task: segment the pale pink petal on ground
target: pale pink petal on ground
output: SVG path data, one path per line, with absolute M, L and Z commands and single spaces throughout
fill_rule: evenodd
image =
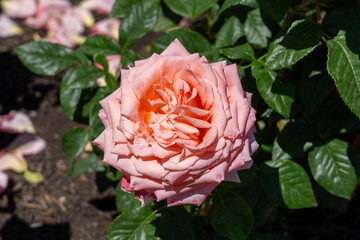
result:
M 22 133 L 24 132 L 35 133 L 35 130 L 33 125 L 30 119 L 25 113 L 18 111 L 12 111 L 8 113 L 8 114 L 0 116 L 0 132 L 15 133 Z
M 0 171 L 0 194 L 6 190 L 9 183 L 9 179 L 8 175 L 3 172 Z M 1 236 L 0 239 L 1 240 Z
M 21 28 L 13 21 L 7 16 L 4 14 L 0 14 L 0 37 L 9 37 L 17 35 L 21 35 L 23 32 Z
M 33 155 L 38 153 L 42 151 L 46 148 L 46 142 L 41 138 L 37 136 L 30 134 L 25 133 L 16 137 L 14 141 L 10 144 L 9 148 L 11 151 L 15 151 L 20 153 L 23 155 Z
M 1 5 L 3 12 L 9 16 L 13 18 L 24 18 L 29 17 L 35 14 L 36 10 L 36 1 L 34 0 L 2 0 Z
M 115 0 L 86 0 L 82 2 L 81 2 L 79 6 L 81 7 L 95 11 L 101 14 L 108 15 L 110 15 L 112 9 L 113 3 L 114 5 Z
M 25 160 L 21 154 L 17 153 L 8 152 L 3 154 L 0 157 L 0 171 L 4 171 L 9 170 L 16 171 L 14 172 L 20 173 L 24 172 L 27 168 L 27 164 Z
M 97 35 L 101 35 L 112 38 L 113 39 L 118 40 L 118 34 L 119 36 L 118 30 L 121 22 L 119 19 L 115 18 L 110 18 L 112 19 L 104 19 L 98 22 L 91 28 L 91 31 L 89 36 Z

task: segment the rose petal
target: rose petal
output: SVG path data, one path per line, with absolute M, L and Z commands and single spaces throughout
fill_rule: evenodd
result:
M 0 116 L 0 131 L 10 133 L 22 133 L 24 132 L 35 133 L 35 130 L 33 125 L 30 119 L 25 113 L 17 111 L 12 111 L 8 113 L 8 114 Z
M 10 170 L 20 173 L 24 172 L 27 168 L 27 164 L 25 160 L 21 154 L 17 153 L 13 153 L 7 152 L 9 153 L 5 153 L 0 156 L 0 172 L 3 171 Z
M 0 171 L 0 194 L 4 192 L 7 188 L 9 183 L 9 179 L 8 175 Z M 0 238 L 1 240 L 1 236 Z

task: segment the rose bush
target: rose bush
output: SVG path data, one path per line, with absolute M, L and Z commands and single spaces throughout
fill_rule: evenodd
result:
M 155 199 L 159 201 L 167 198 L 168 206 L 187 204 L 200 205 L 212 190 L 223 180 L 239 182 L 237 170 L 247 168 L 252 165 L 251 155 L 258 147 L 254 137 L 255 110 L 251 106 L 251 94 L 243 91 L 235 64 L 227 66 L 225 62 L 209 63 L 205 57 L 201 57 L 197 54 L 190 54 L 176 38 L 160 55 L 154 54 L 148 59 L 135 62 L 135 66 L 121 72 L 121 87 L 101 102 L 103 109 L 98 113 L 106 128 L 94 142 L 105 152 L 104 161 L 123 172 L 122 190 L 129 192 L 134 191 L 136 197 L 144 204 Z

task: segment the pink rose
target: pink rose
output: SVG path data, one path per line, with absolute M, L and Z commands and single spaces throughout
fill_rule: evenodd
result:
M 195 54 L 190 54 L 176 38 L 160 55 L 154 53 L 150 58 L 135 62 L 135 66 L 121 72 L 121 87 L 101 102 L 103 109 L 98 113 L 106 128 L 93 143 L 104 150 L 104 161 L 123 172 L 122 189 L 128 192 L 134 191 L 136 197 L 144 204 L 155 199 L 158 201 L 167 199 L 168 206 L 191 204 L 199 206 L 213 189 L 223 180 L 239 182 L 237 170 L 249 168 L 252 164 L 251 154 L 259 147 L 254 138 L 255 111 L 251 106 L 251 94 L 243 91 L 235 63 L 227 66 L 225 61 L 209 64 L 206 58 Z

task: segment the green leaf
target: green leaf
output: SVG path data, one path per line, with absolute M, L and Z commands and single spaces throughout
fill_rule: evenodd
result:
M 196 236 L 192 226 L 190 216 L 183 206 L 175 206 L 177 207 L 166 208 L 161 210 L 161 217 L 157 219 L 156 224 L 156 235 L 163 239 L 180 240 L 195 240 Z
M 79 47 L 78 51 L 83 52 L 90 56 L 92 56 L 95 54 L 102 54 L 107 56 L 109 55 L 113 55 L 120 54 L 121 50 L 118 44 L 113 40 L 109 38 L 100 35 L 97 35 L 90 37 Z
M 231 16 L 225 23 L 222 27 L 218 33 L 216 37 L 215 46 L 216 48 L 220 48 L 228 46 L 234 45 L 239 38 L 244 35 L 244 32 L 243 27 L 240 21 L 237 17 L 233 16 Z
M 347 8 L 344 7 L 340 8 L 335 8 L 329 11 L 328 12 L 325 17 L 323 22 L 323 26 L 329 31 L 334 34 L 337 35 L 340 30 L 344 30 L 348 33 L 347 34 L 352 36 L 355 38 L 360 38 L 360 33 L 358 30 L 360 27 L 360 9 L 356 8 Z
M 286 118 L 290 118 L 291 109 L 295 96 L 295 87 L 293 83 L 284 79 L 278 75 L 275 71 L 272 71 L 262 68 L 262 64 L 260 62 L 254 61 L 251 68 L 252 74 L 256 79 L 256 84 L 258 89 L 261 96 L 269 106 L 282 115 Z
M 130 10 L 122 21 L 119 30 L 119 40 L 121 47 L 123 51 L 131 46 L 134 41 L 139 38 L 143 36 L 152 29 L 155 25 L 157 21 L 158 16 L 159 2 L 158 0 L 148 0 L 146 1 L 140 1 L 132 5 Z
M 24 177 L 26 180 L 27 181 L 31 183 L 39 183 L 44 181 L 44 179 L 41 173 L 34 172 L 27 170 L 24 173 Z
M 266 233 L 254 231 L 254 232 L 251 233 L 248 239 L 249 240 L 280 240 L 275 234 L 268 232 Z
M 244 25 L 244 30 L 247 41 L 251 44 L 253 44 L 263 48 L 267 46 L 268 42 L 268 37 L 269 39 L 272 35 L 271 31 L 269 29 L 265 24 L 262 18 L 260 11 L 260 9 L 255 9 L 249 12 L 248 12 Z
M 100 104 L 97 101 L 92 107 L 90 111 L 89 120 L 90 129 L 91 135 L 91 139 L 92 141 L 100 135 L 105 128 L 99 116 L 98 117 L 99 112 L 102 108 Z
M 106 236 L 106 240 L 122 240 L 129 239 L 127 240 L 147 239 L 151 240 L 156 238 L 154 237 L 155 227 L 149 223 L 156 218 L 155 213 L 146 207 L 142 207 L 136 208 L 123 213 L 114 220 L 111 224 L 109 228 Z
M 104 74 L 103 70 L 100 69 L 92 66 L 80 66 L 72 68 L 71 68 L 65 75 L 62 80 L 62 86 L 65 90 L 72 89 L 76 89 L 80 88 L 81 89 L 90 88 L 95 84 L 97 79 L 103 76 Z
M 102 54 L 97 54 L 95 53 L 93 57 L 94 58 L 94 62 L 95 62 L 101 65 L 102 66 L 104 71 L 107 72 L 108 72 L 108 62 L 106 56 Z
M 258 195 L 258 200 L 252 208 L 253 216 L 254 214 L 254 228 L 257 228 L 261 226 L 265 223 L 266 219 L 270 214 L 273 209 L 277 206 L 277 204 L 273 202 L 269 195 L 262 189 L 258 188 L 259 196 Z
M 107 87 L 99 87 L 91 91 L 91 98 L 86 101 L 82 108 L 82 115 L 85 116 L 89 116 L 91 112 L 94 105 L 98 104 L 98 102 L 106 97 L 111 93 Z
M 266 59 L 265 65 L 271 70 L 286 68 L 291 66 L 314 50 L 317 45 L 321 39 L 323 35 L 323 30 L 321 26 L 315 23 L 305 20 L 297 20 L 292 24 L 288 30 L 279 36 L 276 40 L 272 42 L 270 46 L 268 55 Z
M 271 181 L 274 183 L 266 183 L 266 179 L 266 178 L 262 180 L 262 184 L 263 184 L 268 194 L 271 194 L 274 189 L 270 184 L 277 184 L 277 181 L 280 186 L 282 197 L 284 202 L 288 208 L 293 209 L 312 207 L 318 206 L 312 189 L 310 180 L 307 174 L 303 168 L 298 164 L 292 161 L 286 160 L 274 160 L 265 162 L 261 167 L 262 171 L 267 168 L 272 168 L 276 170 L 276 172 L 272 171 L 267 171 L 267 174 L 271 174 L 271 177 L 267 181 Z
M 207 10 L 207 9 L 211 8 L 212 5 L 218 1 L 216 0 L 165 0 L 166 5 L 175 13 L 185 17 L 195 18 L 196 17 Z
M 121 69 L 128 69 L 128 66 L 134 66 L 134 62 L 141 59 L 141 58 L 138 54 L 131 50 L 126 50 L 121 56 Z
M 254 52 L 250 44 L 246 43 L 238 46 L 222 49 L 221 52 L 222 54 L 231 59 L 242 59 L 246 60 L 251 61 L 255 60 L 255 57 Z
M 86 129 L 82 128 L 73 128 L 67 131 L 66 131 L 62 137 L 62 148 L 65 153 L 66 159 L 69 166 L 70 170 L 72 166 L 73 159 L 80 155 L 83 151 L 86 145 L 89 140 L 88 136 L 88 132 Z
M 45 42 L 30 42 L 19 46 L 14 49 L 20 60 L 28 69 L 38 75 L 53 76 L 57 74 L 65 68 L 76 64 L 77 62 L 75 55 L 73 52 L 73 50 L 63 45 Z
M 299 156 L 306 151 L 312 146 L 313 130 L 310 125 L 303 118 L 299 118 L 294 121 L 289 121 L 284 128 L 280 133 L 276 139 L 273 147 L 272 156 L 273 160 L 279 159 L 283 159 L 287 160 L 295 158 Z M 286 154 L 281 153 L 285 152 Z
M 360 118 L 360 62 L 359 55 L 352 52 L 349 48 L 347 44 L 345 35 L 341 32 L 338 36 L 331 40 L 327 41 L 328 51 L 329 51 L 327 64 L 329 73 L 334 80 L 341 97 L 345 103 L 358 118 Z
M 253 224 L 253 217 L 250 208 L 240 195 L 233 191 L 225 189 L 220 189 L 222 190 L 215 189 L 213 197 L 213 206 L 210 212 L 210 220 L 212 225 L 216 231 L 234 240 L 245 240 L 252 228 Z
M 66 115 L 72 120 L 76 119 L 76 112 L 81 108 L 80 104 L 83 92 L 82 89 L 89 88 L 93 86 L 96 82 L 99 77 L 103 76 L 103 71 L 99 69 L 92 66 L 80 66 L 71 69 L 66 73 L 61 82 L 60 91 L 60 101 L 63 109 Z
M 90 154 L 83 159 L 75 163 L 72 168 L 69 175 L 73 178 L 78 178 L 82 174 L 94 172 L 100 165 L 99 161 L 96 156 L 97 155 L 91 154 Z
M 134 4 L 138 2 L 142 2 L 145 0 L 116 0 L 112 8 L 111 15 L 110 13 L 110 18 L 121 18 L 125 17 L 127 13 L 128 13 L 132 6 Z
M 264 0 L 257 0 L 257 1 L 259 4 L 261 9 L 264 11 L 276 21 L 279 23 L 282 21 L 286 13 L 291 5 L 291 0 L 276 0 L 272 1 Z
M 221 7 L 221 8 L 218 14 L 219 15 L 223 12 L 231 7 L 238 5 L 242 5 L 254 8 L 258 8 L 259 7 L 257 1 L 255 0 L 225 0 L 225 1 Z
M 113 182 L 107 178 L 106 173 L 106 169 L 101 169 L 96 172 L 96 176 L 95 180 L 99 193 L 102 193 L 106 191 L 109 187 L 113 185 Z
M 121 190 L 121 182 L 120 180 L 116 187 L 116 206 L 119 212 L 125 212 L 132 209 L 137 208 L 141 206 L 141 202 L 134 197 L 134 192 L 130 193 Z
M 307 59 L 302 71 L 298 82 L 296 88 L 297 92 L 297 96 L 301 103 L 309 110 L 313 110 L 317 106 L 333 91 L 334 87 L 334 83 L 331 77 L 328 75 L 326 67 L 326 58 L 322 51 L 312 53 Z
M 105 75 L 105 79 L 107 87 L 111 92 L 113 92 L 117 89 L 119 88 L 119 81 L 117 81 L 113 75 L 109 73 L 108 73 Z
M 162 8 L 159 9 L 159 14 L 157 22 L 152 31 L 157 32 L 165 32 L 169 29 L 176 27 L 176 24 L 171 19 L 166 17 L 163 12 Z
M 183 28 L 179 29 L 178 29 L 171 31 L 167 34 L 152 42 L 151 47 L 152 47 L 152 51 L 155 52 L 159 53 L 166 49 L 167 46 L 176 38 L 180 39 L 179 40 L 190 53 L 206 52 L 207 51 L 212 49 L 211 45 L 207 39 L 200 34 L 196 32 Z
M 322 141 L 317 142 L 313 150 L 309 153 L 309 157 L 308 159 L 311 172 L 318 184 L 334 195 L 343 198 L 350 199 L 356 185 L 357 177 L 354 168 L 350 161 L 358 161 L 358 157 L 356 151 L 345 142 L 338 139 L 334 139 L 328 142 Z

